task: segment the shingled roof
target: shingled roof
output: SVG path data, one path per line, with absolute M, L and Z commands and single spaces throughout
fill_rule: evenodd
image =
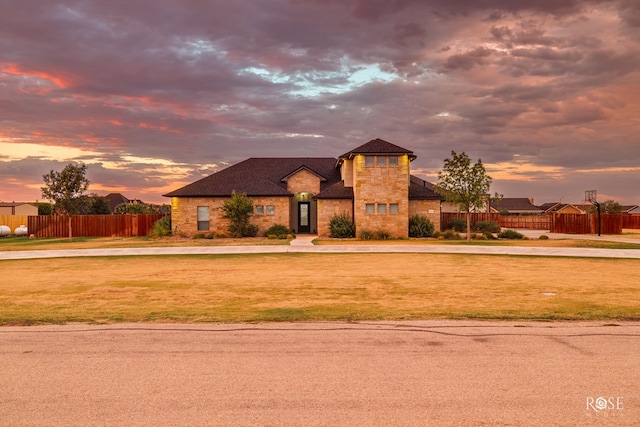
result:
M 409 197 L 410 200 L 443 200 L 444 198 L 440 195 L 435 192 L 434 184 L 414 176 L 410 176 Z
M 335 184 L 341 180 L 340 172 L 335 167 L 337 159 L 333 158 L 251 158 L 222 170 L 186 186 L 164 195 L 166 197 L 228 197 L 234 192 L 245 193 L 249 196 L 291 196 L 287 189 L 286 178 L 298 170 L 305 169 L 321 177 L 321 192 Z
M 408 154 L 410 159 L 412 160 L 416 158 L 412 151 L 378 138 L 370 141 L 340 156 L 340 159 L 350 159 L 359 154 L 379 155 L 402 154 Z

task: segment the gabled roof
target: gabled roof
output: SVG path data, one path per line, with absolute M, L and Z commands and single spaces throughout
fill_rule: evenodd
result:
M 543 211 L 548 212 L 552 212 L 556 210 L 561 204 L 557 202 L 548 202 L 539 206 Z
M 539 206 L 546 213 L 554 213 L 559 212 L 563 210 L 576 210 L 580 212 L 584 212 L 592 205 L 583 205 L 562 203 L 554 202 L 549 203 L 545 203 Z
M 490 204 L 491 208 L 495 209 L 499 211 L 506 211 L 510 213 L 519 213 L 517 212 L 526 213 L 542 213 L 543 210 L 539 207 L 533 204 L 530 199 L 526 198 L 502 198 L 501 200 L 496 202 L 491 200 Z
M 378 138 L 370 141 L 340 156 L 339 159 L 351 159 L 357 154 L 380 155 L 408 154 L 411 161 L 416 158 L 412 151 Z
M 245 193 L 249 196 L 289 196 L 286 180 L 293 174 L 301 169 L 305 169 L 321 178 L 321 192 L 332 185 L 341 180 L 340 173 L 335 167 L 336 158 L 250 158 L 181 188 L 164 195 L 166 197 L 228 197 L 234 192 Z
M 123 204 L 130 203 L 130 200 L 120 193 L 110 193 L 107 195 L 103 197 L 108 201 L 110 207 L 110 211 L 113 213 L 118 205 Z

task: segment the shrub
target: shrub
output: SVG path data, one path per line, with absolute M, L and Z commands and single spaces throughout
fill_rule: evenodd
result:
M 491 240 L 495 240 L 497 239 L 492 232 L 484 232 L 483 235 L 486 239 Z
M 539 240 L 549 240 L 549 236 L 547 235 L 540 235 L 539 238 Z
M 389 240 L 391 237 L 390 233 L 387 232 L 387 231 L 379 229 L 374 232 L 374 239 L 379 240 Z
M 341 214 L 334 214 L 330 219 L 329 224 L 329 228 L 330 232 L 329 237 L 336 238 L 350 238 L 355 237 L 355 225 L 351 219 L 345 212 Z
M 374 233 L 370 230 L 364 229 L 360 231 L 360 239 L 363 240 L 372 240 L 374 235 Z
M 514 230 L 507 229 L 498 234 L 499 239 L 500 238 L 507 239 L 522 239 L 525 237 L 521 234 Z
M 158 238 L 172 235 L 171 234 L 171 216 L 166 216 L 155 222 L 153 226 L 148 235 L 150 237 L 154 238 Z
M 467 229 L 466 218 L 452 218 L 449 223 L 448 228 L 461 233 L 462 232 L 466 232 Z
M 192 239 L 204 239 L 206 238 L 206 234 L 202 232 L 196 232 L 192 237 Z
M 232 237 L 255 237 L 258 232 L 258 227 L 255 225 L 250 223 L 250 217 L 253 212 L 253 202 L 246 194 L 233 192 L 230 199 L 224 201 L 223 205 L 220 208 L 223 212 L 222 218 L 229 220 L 229 232 Z
M 425 237 L 429 237 L 433 236 L 434 232 L 434 226 L 432 222 L 425 216 L 416 214 L 410 217 L 409 224 L 409 237 L 414 237 L 418 238 Z
M 499 223 L 495 221 L 478 221 L 472 225 L 472 231 L 482 233 L 490 232 L 491 233 L 499 233 L 501 230 Z
M 276 224 L 272 226 L 264 233 L 264 236 L 274 235 L 278 236 L 283 235 L 285 236 L 289 234 L 294 235 L 295 235 L 295 232 L 288 227 L 284 225 L 280 224 Z
M 462 236 L 457 232 L 451 229 L 444 231 L 439 237 L 440 239 L 440 237 L 445 240 L 461 240 Z

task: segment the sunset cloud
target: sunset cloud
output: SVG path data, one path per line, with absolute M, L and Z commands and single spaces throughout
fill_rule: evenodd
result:
M 160 195 L 248 157 L 305 156 L 336 156 L 375 137 L 412 149 L 418 157 L 411 167 L 425 179 L 434 180 L 452 149 L 483 160 L 494 179 L 493 189 L 510 197 L 533 197 L 539 203 L 559 200 L 580 202 L 586 186 L 625 204 L 640 204 L 640 85 L 640 5 L 632 0 L 565 0 L 543 1 L 505 0 L 341 0 L 181 1 L 177 0 L 99 1 L 62 0 L 54 2 L 10 2 L 0 15 L 0 199 L 28 201 L 40 198 L 42 175 L 75 160 L 88 164 L 93 192 L 119 191 L 132 198 L 169 203 Z

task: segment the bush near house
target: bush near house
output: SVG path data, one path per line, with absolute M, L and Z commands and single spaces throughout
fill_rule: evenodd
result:
M 499 239 L 500 238 L 509 239 L 523 239 L 524 235 L 514 230 L 507 229 L 498 234 Z
M 449 223 L 447 228 L 455 231 L 460 233 L 465 232 L 467 227 L 465 218 L 452 218 Z
M 264 236 L 266 237 L 275 236 L 284 239 L 288 236 L 295 237 L 295 231 L 286 226 L 281 224 L 275 224 L 265 231 Z
M 409 237 L 421 238 L 425 237 L 429 237 L 433 236 L 434 232 L 434 226 L 432 222 L 427 217 L 422 215 L 417 214 L 410 217 L 409 224 Z
M 473 224 L 471 228 L 473 232 L 476 232 L 484 234 L 489 233 L 499 233 L 501 230 L 500 224 L 496 221 L 478 221 Z
M 150 231 L 148 236 L 153 238 L 157 238 L 169 236 L 172 234 L 171 230 L 171 216 L 166 216 L 155 222 L 151 230 Z
M 253 237 L 257 236 L 259 230 L 257 225 L 250 223 L 250 217 L 253 212 L 253 201 L 243 193 L 236 193 L 234 190 L 230 199 L 225 200 L 220 209 L 223 211 L 222 217 L 229 221 L 228 230 L 232 237 Z
M 329 237 L 334 238 L 353 238 L 356 234 L 355 225 L 349 216 L 345 213 L 341 214 L 334 214 L 330 219 L 329 224 L 329 228 L 330 232 Z
M 460 240 L 463 238 L 462 237 L 459 233 L 452 229 L 448 229 L 443 232 L 438 232 L 434 233 L 434 237 L 438 239 L 439 240 Z M 465 228 L 466 230 L 466 226 L 465 224 Z

